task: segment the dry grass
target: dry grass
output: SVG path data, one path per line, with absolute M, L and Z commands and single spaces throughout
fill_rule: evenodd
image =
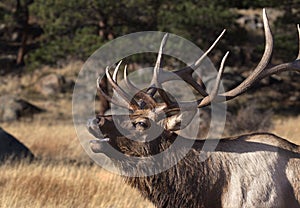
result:
M 29 208 L 39 207 L 101 207 L 105 208 L 110 207 L 153 207 L 151 203 L 142 198 L 138 192 L 125 184 L 119 176 L 110 173 L 102 169 L 96 165 L 91 165 L 82 162 L 90 161 L 77 139 L 73 125 L 69 124 L 61 125 L 62 124 L 51 125 L 37 122 L 31 123 L 22 123 L 2 124 L 2 127 L 27 145 L 40 160 L 30 164 L 25 162 L 14 164 L 8 163 L 0 166 L 0 207 L 31 207 Z M 75 160 L 82 163 L 69 163 L 70 160 Z
M 32 103 L 44 109 L 47 109 L 47 112 L 34 117 L 34 121 L 25 121 L 8 124 L 0 124 L 3 128 L 24 143 L 40 160 L 33 163 L 22 162 L 13 164 L 7 163 L 0 166 L 0 208 L 31 207 L 29 208 L 42 207 L 96 207 L 105 208 L 154 207 L 151 203 L 141 197 L 138 192 L 125 184 L 119 176 L 107 172 L 96 165 L 89 165 L 90 160 L 80 144 L 75 132 L 72 122 L 71 107 L 71 92 L 56 95 L 49 98 L 35 93 L 34 86 L 40 78 L 49 73 L 56 73 L 74 81 L 82 65 L 82 62 L 73 62 L 61 69 L 55 69 L 47 67 L 21 76 L 8 76 L 0 78 L 0 94 L 12 94 L 23 97 Z M 270 131 L 295 143 L 300 144 L 300 129 L 296 128 L 300 121 L 300 117 L 295 118 L 287 118 L 275 120 L 274 128 Z M 79 163 L 72 163 L 69 161 L 76 161 Z
M 277 135 L 287 139 L 292 142 L 296 143 L 296 144 L 300 145 L 300 130 L 299 126 L 300 122 L 300 116 L 296 117 L 291 117 L 276 119 L 274 122 L 274 127 L 272 131 L 274 133 Z
M 125 184 L 119 176 L 107 172 L 96 165 L 79 165 L 66 162 L 66 160 L 89 161 L 78 140 L 75 133 L 74 128 L 70 123 L 65 125 L 34 122 L 30 123 L 20 122 L 22 123 L 4 124 L 2 127 L 18 138 L 30 148 L 41 160 L 30 164 L 25 162 L 14 164 L 8 163 L 0 166 L 0 207 L 76 207 L 153 207 L 151 203 L 141 197 L 138 192 Z M 296 143 L 300 144 L 300 129 L 294 127 L 300 122 L 300 117 L 294 118 L 276 119 L 274 128 L 271 132 L 288 139 Z
M 153 207 L 150 203 L 142 199 L 139 195 L 136 190 L 124 185 L 120 178 L 107 172 L 96 166 L 80 166 L 55 163 L 46 164 L 38 162 L 29 164 L 25 163 L 11 164 L 7 164 L 0 166 L 1 175 L 0 182 L 0 207 L 6 208 L 29 207 L 83 207 L 114 207 L 119 208 L 128 207 Z
M 56 124 L 46 123 L 43 121 L 36 121 L 32 123 L 26 122 L 22 122 L 7 124 L 3 124 L 2 127 L 7 131 L 17 138 L 22 142 L 39 158 L 50 158 L 56 160 L 60 160 L 71 159 L 79 161 L 86 160 L 87 158 L 86 154 L 81 146 L 76 134 L 73 124 L 71 122 L 64 124 Z

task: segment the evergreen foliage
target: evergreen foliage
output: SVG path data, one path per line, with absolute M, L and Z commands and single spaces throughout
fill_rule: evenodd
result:
M 283 14 L 275 22 L 274 30 L 276 42 L 277 59 L 286 59 L 291 57 L 297 49 L 295 24 L 300 22 L 300 0 L 286 0 L 282 1 L 272 0 L 253 0 L 237 1 L 213 0 L 209 1 L 203 0 L 192 0 L 188 1 L 178 0 L 128 0 L 113 1 L 101 0 L 18 0 L 14 1 L 4 0 L 0 2 L 0 42 L 1 48 L 0 53 L 1 57 L 16 57 L 16 63 L 23 65 L 34 70 L 42 65 L 59 65 L 74 59 L 86 60 L 95 50 L 111 39 L 133 32 L 144 31 L 158 31 L 170 32 L 184 37 L 199 45 L 202 49 L 206 49 L 224 27 L 228 29 L 227 35 L 218 46 L 224 50 L 230 50 L 234 53 L 240 53 L 237 47 L 245 48 L 250 47 L 246 41 L 251 40 L 247 31 L 236 23 L 238 16 L 237 9 L 242 9 L 270 7 L 278 9 Z M 251 34 L 254 38 L 258 34 Z M 239 62 L 231 61 L 239 64 Z

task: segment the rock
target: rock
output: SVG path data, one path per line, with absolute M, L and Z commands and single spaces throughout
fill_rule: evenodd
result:
M 26 159 L 32 160 L 34 159 L 34 155 L 33 154 L 25 145 L 20 142 L 14 137 L 8 133 L 0 127 L 0 162 L 2 162 L 6 159 L 11 159 L 15 160 Z
M 17 120 L 23 117 L 28 117 L 32 118 L 34 114 L 43 112 L 44 110 L 20 98 L 18 98 L 14 96 L 8 95 L 3 95 L 5 96 L 0 96 L 0 122 L 9 122 Z
M 40 93 L 46 96 L 50 95 L 54 95 L 63 91 L 64 86 L 66 83 L 66 81 L 64 77 L 60 75 L 54 74 L 50 74 L 43 77 L 39 80 L 35 86 L 35 90 Z
M 242 27 L 246 28 L 248 30 L 255 30 L 259 29 L 263 27 L 263 24 L 261 19 L 259 15 L 257 14 L 253 14 L 251 15 L 247 15 L 241 16 L 237 19 L 237 23 Z

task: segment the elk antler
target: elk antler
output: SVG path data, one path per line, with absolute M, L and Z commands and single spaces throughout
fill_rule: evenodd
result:
M 177 105 L 184 109 L 188 109 L 195 105 L 196 101 L 198 108 L 204 107 L 209 105 L 213 102 L 222 102 L 230 100 L 236 97 L 245 92 L 250 88 L 254 86 L 257 82 L 266 77 L 274 74 L 289 70 L 296 71 L 300 71 L 300 25 L 297 26 L 298 30 L 299 38 L 299 49 L 298 56 L 295 61 L 277 65 L 273 66 L 270 66 L 270 61 L 272 56 L 273 46 L 273 38 L 268 21 L 267 15 L 265 9 L 263 9 L 263 20 L 265 35 L 265 41 L 266 41 L 264 53 L 259 63 L 253 71 L 245 80 L 232 90 L 219 94 L 218 93 L 224 66 L 224 63 L 228 55 L 228 51 L 225 55 L 222 60 L 213 90 L 209 95 L 204 88 L 195 81 L 192 77 L 193 69 L 198 67 L 204 58 L 211 50 L 224 33 L 226 31 L 223 31 L 216 41 L 212 45 L 195 63 L 187 67 L 177 71 L 173 72 L 174 73 L 196 89 L 203 97 L 195 101 L 177 102 Z M 163 76 L 164 73 L 160 72 L 162 75 L 161 77 L 156 79 L 155 83 L 160 83 L 171 80 L 170 75 L 169 77 Z M 153 94 L 153 90 L 149 89 L 147 90 Z M 168 102 L 166 102 L 166 105 L 172 105 Z M 161 86 L 161 84 L 157 85 L 155 86 Z M 167 99 L 163 99 L 164 101 Z
M 109 67 L 106 67 L 106 76 L 109 82 L 112 86 L 116 93 L 116 96 L 121 96 L 121 99 L 119 98 L 116 100 L 112 98 L 107 94 L 103 91 L 100 85 L 101 81 L 101 77 L 98 77 L 97 82 L 97 87 L 101 94 L 110 102 L 121 107 L 123 107 L 131 110 L 135 110 L 138 108 L 138 104 L 134 99 L 133 100 L 129 94 L 127 94 L 122 88 L 121 89 L 117 83 L 117 76 L 118 70 L 122 61 L 120 61 L 116 67 L 114 72 L 113 75 L 113 79 L 111 76 L 109 72 Z
M 223 93 L 219 93 L 219 89 L 225 61 L 228 56 L 229 52 L 225 54 L 221 62 L 214 86 L 211 92 L 209 93 L 199 84 L 194 80 L 192 76 L 194 69 L 198 68 L 204 59 L 222 37 L 225 32 L 225 29 L 204 54 L 195 62 L 191 65 L 179 70 L 168 73 L 161 69 L 161 62 L 163 51 L 168 37 L 168 33 L 163 37 L 154 69 L 153 77 L 149 88 L 145 92 L 135 87 L 129 80 L 127 76 L 127 66 L 124 70 L 124 78 L 126 86 L 135 93 L 134 96 L 131 96 L 121 89 L 117 82 L 117 75 L 121 62 L 116 67 L 112 78 L 109 72 L 109 67 L 106 68 L 106 75 L 116 93 L 122 99 L 117 99 L 117 101 L 109 97 L 100 87 L 100 78 L 97 79 L 97 85 L 99 90 L 107 100 L 119 106 L 127 108 L 131 110 L 141 109 L 146 105 L 151 109 L 155 108 L 158 104 L 153 97 L 157 91 L 169 110 L 175 109 L 178 105 L 182 109 L 191 109 L 196 103 L 198 108 L 201 108 L 209 105 L 213 102 L 223 102 L 234 98 L 245 92 L 256 84 L 262 79 L 270 75 L 290 70 L 293 71 L 300 71 L 300 27 L 298 24 L 297 26 L 299 38 L 299 48 L 298 55 L 295 61 L 271 66 L 270 61 L 272 56 L 273 46 L 273 38 L 268 21 L 266 10 L 263 8 L 263 22 L 265 34 L 265 48 L 264 53 L 259 63 L 250 75 L 241 83 L 235 88 Z M 193 87 L 203 97 L 195 101 L 177 102 L 172 101 L 166 92 L 162 87 L 162 83 L 173 80 L 177 80 L 182 79 Z M 135 99 L 137 96 L 142 102 L 138 103 Z
M 139 108 L 143 108 L 141 104 L 138 103 L 135 99 L 135 97 L 137 97 L 147 104 L 150 109 L 152 109 L 156 107 L 156 101 L 150 96 L 148 94 L 137 88 L 131 83 L 127 76 L 127 65 L 125 66 L 124 71 L 124 78 L 126 86 L 130 89 L 130 91 L 134 93 L 134 97 L 128 94 L 118 85 L 117 81 L 117 77 L 120 66 L 122 62 L 121 60 L 116 67 L 113 73 L 113 77 L 112 78 L 109 72 L 109 67 L 106 68 L 106 75 L 109 82 L 112 86 L 116 93 L 115 94 L 117 99 L 112 98 L 107 94 L 103 91 L 100 85 L 101 81 L 101 77 L 98 77 L 97 82 L 97 88 L 104 97 L 110 102 L 116 105 L 133 111 Z
M 160 76 L 155 79 L 155 75 L 153 78 L 150 86 L 147 90 L 147 91 L 151 96 L 155 96 L 154 95 L 157 90 L 156 85 L 157 87 L 157 83 L 162 83 L 168 81 L 179 79 L 181 79 L 187 82 L 197 91 L 203 96 L 207 96 L 208 94 L 202 86 L 197 83 L 192 77 L 192 75 L 195 69 L 199 68 L 199 67 L 204 59 L 212 50 L 224 34 L 226 32 L 225 28 L 222 32 L 214 42 L 205 53 L 203 53 L 199 59 L 189 66 L 186 67 L 182 69 L 176 71 L 172 71 L 173 75 L 162 70 L 158 71 Z M 157 62 L 161 63 L 160 62 L 161 56 L 159 55 L 158 54 Z M 162 43 L 160 48 L 162 52 L 163 47 L 165 44 Z

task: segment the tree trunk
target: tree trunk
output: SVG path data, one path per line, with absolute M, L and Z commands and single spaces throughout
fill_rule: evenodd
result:
M 20 0 L 17 0 L 17 4 L 15 14 L 14 16 L 19 28 L 20 28 L 22 37 L 20 46 L 18 50 L 16 62 L 18 66 L 23 65 L 24 63 L 24 56 L 26 52 L 26 48 L 28 36 L 28 31 L 29 25 L 28 20 L 29 22 L 29 15 L 28 6 L 33 2 L 31 1 L 25 2 L 22 6 L 22 4 Z
M 99 94 L 99 98 L 100 102 L 99 109 L 99 113 L 100 115 L 104 115 L 104 114 L 109 108 L 109 104 L 107 100 L 105 98 L 100 92 Z M 105 76 L 102 80 L 101 78 L 100 86 L 101 84 L 101 89 L 106 93 L 108 92 L 107 83 L 107 79 Z

